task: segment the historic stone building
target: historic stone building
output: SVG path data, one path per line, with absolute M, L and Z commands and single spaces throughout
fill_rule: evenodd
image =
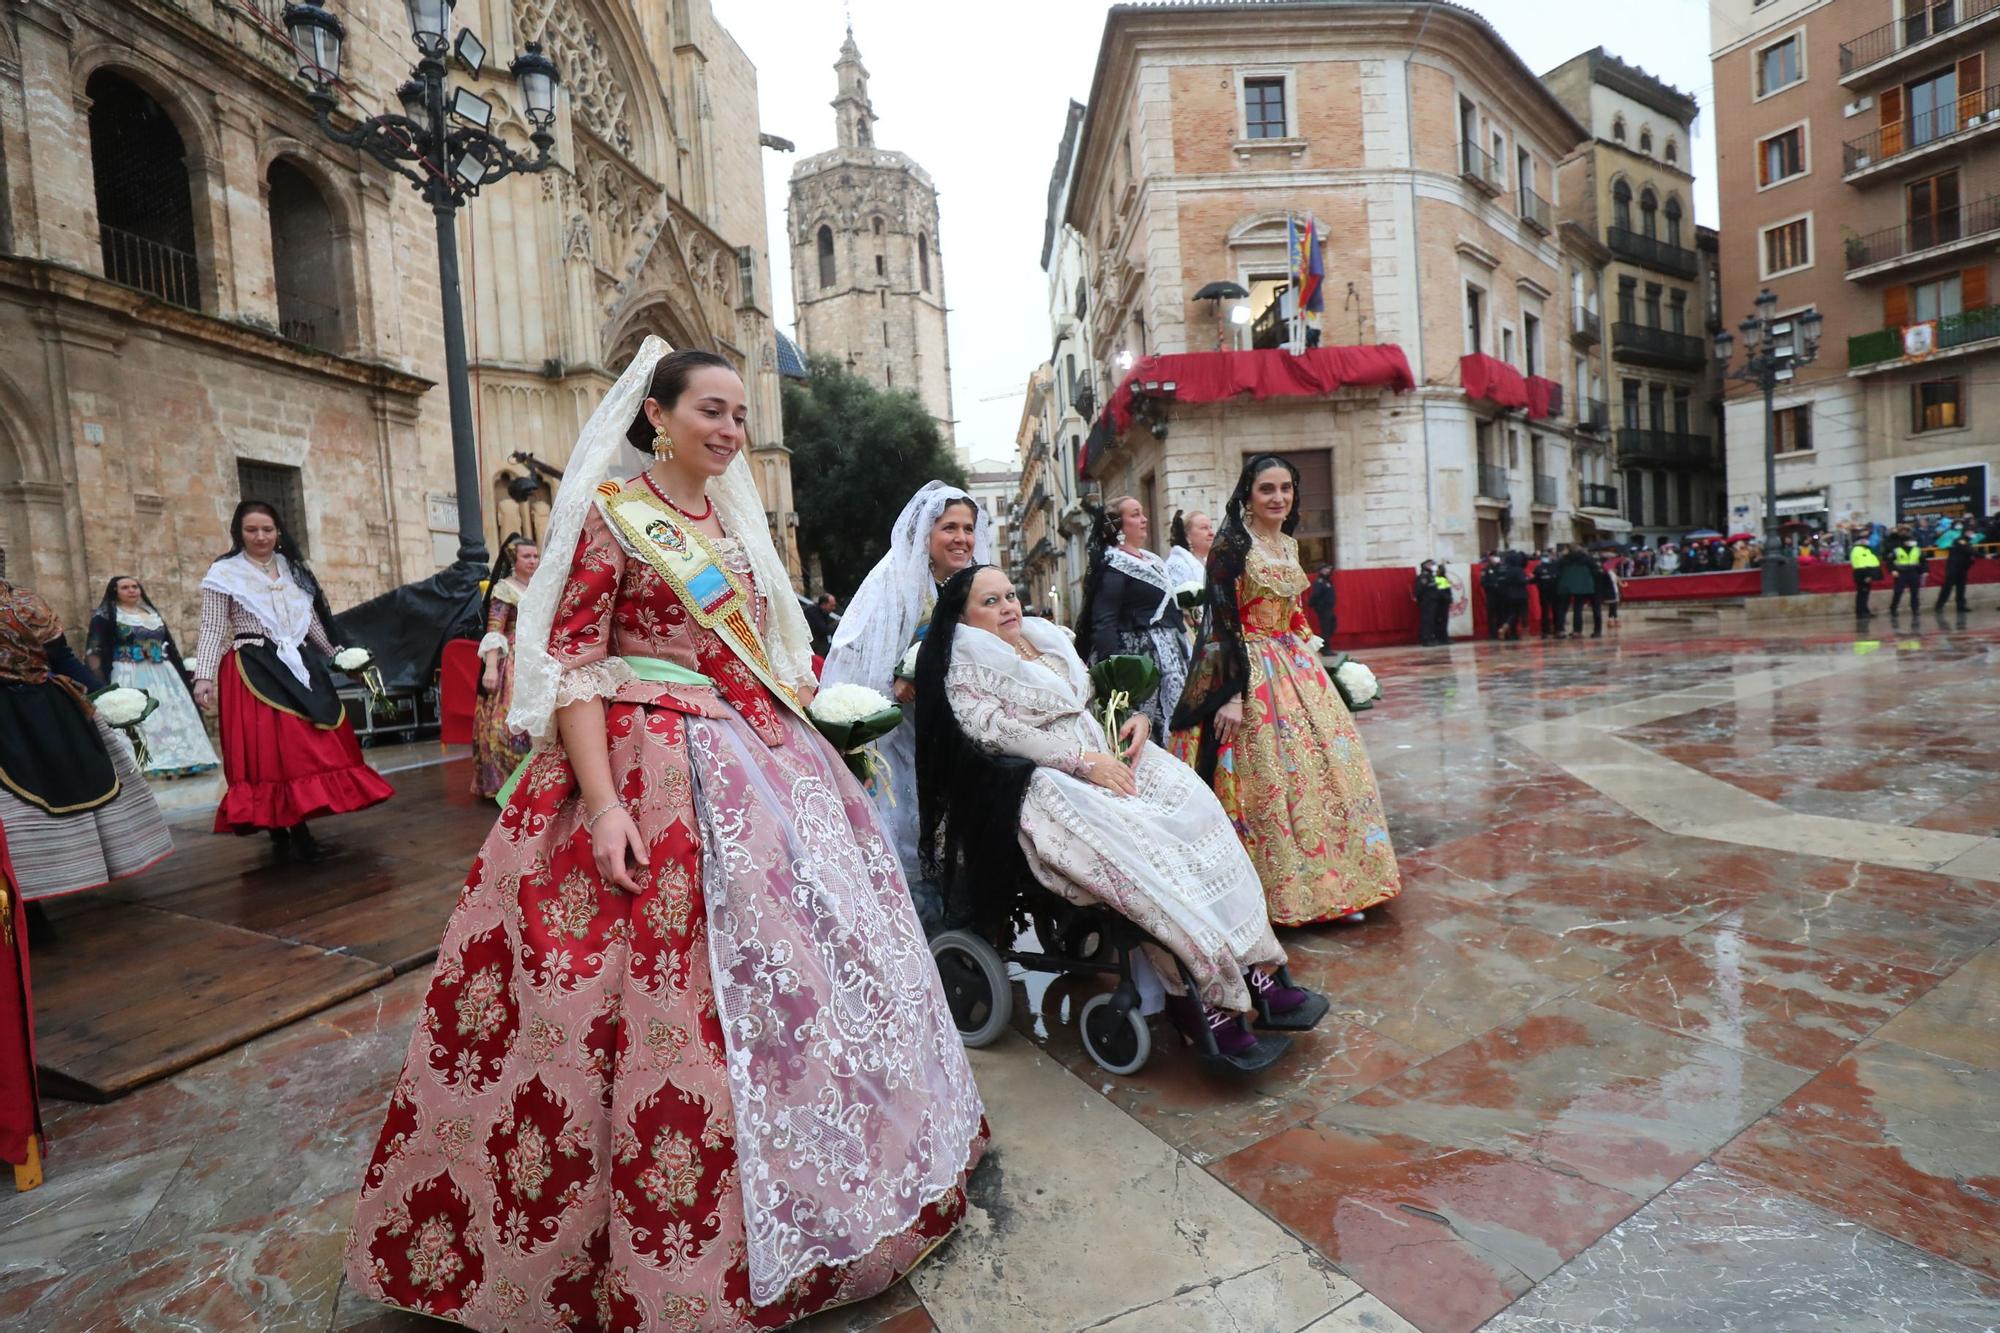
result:
M 798 338 L 808 356 L 834 356 L 881 389 L 914 392 L 935 419 L 947 444 L 954 443 L 944 272 L 939 236 L 936 190 L 928 174 L 905 154 L 876 147 L 867 72 L 850 28 L 837 61 L 836 147 L 799 161 L 791 178 L 788 211 Z
M 282 0 L 5 0 L 0 5 L 0 542 L 13 577 L 39 586 L 73 623 L 112 573 L 135 572 L 188 634 L 201 571 L 225 545 L 228 513 L 245 494 L 277 502 L 340 608 L 427 574 L 454 557 L 456 518 L 433 218 L 401 179 L 316 129 L 280 21 Z M 700 0 L 465 0 L 455 15 L 492 49 L 479 79 L 453 61 L 452 78 L 494 103 L 493 125 L 524 149 L 528 133 L 505 67 L 524 42 L 540 39 L 562 70 L 554 170 L 499 182 L 461 211 L 457 223 L 489 538 L 537 524 L 547 505 L 516 452 L 560 470 L 582 421 L 645 333 L 722 351 L 741 367 L 751 392 L 753 459 L 775 530 L 791 550 L 790 458 L 782 446 L 753 67 Z M 393 107 L 415 57 L 400 8 L 336 4 L 348 31 L 337 125 Z
M 1580 536 L 1573 360 L 1561 353 L 1571 323 L 1572 263 L 1554 221 L 1555 169 L 1588 135 L 1483 18 L 1458 6 L 1429 3 L 1242 4 L 1120 4 L 1108 17 L 1062 221 L 1083 237 L 1087 289 L 1074 309 L 1088 310 L 1099 405 L 1132 372 L 1135 412 L 1090 436 L 1082 469 L 1110 496 L 1129 492 L 1146 504 L 1160 548 L 1174 508 L 1217 510 L 1250 452 L 1281 451 L 1302 469 L 1301 542 L 1306 560 L 1348 567 L 1403 565 L 1440 555 L 1459 567 L 1488 549 L 1531 546 Z M 1297 394 L 1261 359 L 1280 354 L 1289 296 L 1288 220 L 1313 218 L 1326 238 L 1323 341 L 1379 368 L 1399 348 L 1416 383 L 1409 393 L 1357 387 Z M 1150 356 L 1191 353 L 1209 386 L 1238 373 L 1264 376 L 1265 398 L 1190 399 L 1189 384 L 1139 374 Z M 1230 320 L 1230 301 L 1198 297 L 1211 282 L 1247 290 L 1241 324 Z

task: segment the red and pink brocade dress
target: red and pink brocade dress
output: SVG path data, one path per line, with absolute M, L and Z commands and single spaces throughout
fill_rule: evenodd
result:
M 778 702 L 719 634 L 698 624 L 662 577 L 592 509 L 572 563 L 549 644 L 564 673 L 557 702 L 604 698 L 613 780 L 651 853 L 635 896 L 605 886 L 594 869 L 579 791 L 559 745 L 538 752 L 481 850 L 444 936 L 435 973 L 364 1182 L 346 1265 L 351 1282 L 372 1298 L 486 1331 L 766 1329 L 885 1290 L 951 1232 L 966 1211 L 964 1181 L 987 1142 L 976 1090 L 899 870 L 866 794 L 815 730 Z M 708 676 L 715 689 L 639 681 L 619 657 L 659 657 Z M 743 585 L 753 587 L 741 551 L 725 540 L 712 548 Z

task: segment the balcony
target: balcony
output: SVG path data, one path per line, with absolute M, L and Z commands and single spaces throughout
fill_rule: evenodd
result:
M 1504 191 L 1504 183 L 1499 165 L 1493 157 L 1475 144 L 1466 142 L 1460 144 L 1461 178 L 1490 197 L 1497 197 Z
M 1708 344 L 1701 338 L 1641 324 L 1621 321 L 1613 324 L 1613 358 L 1627 363 L 1666 368 L 1697 369 L 1705 366 L 1710 354 Z
M 1840 44 L 1840 83 L 1852 87 L 1909 72 L 1913 66 L 1943 62 L 1949 52 L 1965 45 L 1974 35 L 1989 30 L 2000 15 L 2000 0 L 1941 0 Z
M 1579 486 L 1579 507 L 1586 510 L 1601 510 L 1616 513 L 1619 508 L 1619 494 L 1617 486 L 1592 483 L 1584 483 Z
M 1843 181 L 1852 184 L 1876 176 L 1895 166 L 1943 152 L 1977 138 L 1985 138 L 2000 128 L 2000 84 L 1958 96 L 1950 105 L 1893 122 L 1843 145 Z
M 1506 504 L 1509 497 L 1509 481 L 1507 468 L 1481 461 L 1478 465 L 1478 496 Z
M 1551 209 L 1548 201 L 1524 185 L 1518 189 L 1518 215 L 1527 226 L 1543 235 L 1547 235 L 1552 231 Z
M 145 291 L 171 304 L 191 309 L 200 309 L 198 262 L 194 254 L 114 227 L 99 225 L 104 276 L 116 283 Z
M 1577 408 L 1577 430 L 1596 435 L 1604 435 L 1608 430 L 1608 405 L 1604 400 L 1591 398 L 1579 398 Z
M 1932 323 L 1931 345 L 1928 351 L 1917 347 L 1919 357 L 1906 356 L 1906 328 L 1888 328 L 1850 337 L 1848 347 L 1850 374 L 1867 373 L 1890 368 L 1907 360 L 1953 358 L 2000 347 L 2000 306 L 1990 306 L 1940 318 Z
M 1606 242 L 1613 252 L 1630 261 L 1685 279 L 1693 279 L 1698 272 L 1698 256 L 1693 250 L 1624 228 L 1613 226 L 1606 229 Z
M 1597 312 L 1580 307 L 1573 307 L 1571 337 L 1574 342 L 1583 346 L 1594 346 L 1602 341 L 1602 318 Z
M 1710 437 L 1672 430 L 1623 427 L 1618 432 L 1618 458 L 1621 465 L 1637 462 L 1691 466 L 1706 465 L 1714 461 Z
M 2000 232 L 2000 195 L 1993 195 L 1929 217 L 1846 240 L 1846 275 L 1851 281 L 1878 276 L 1988 243 Z
M 1533 479 L 1533 503 L 1537 506 L 1552 508 L 1557 505 L 1558 482 L 1555 476 L 1537 473 Z

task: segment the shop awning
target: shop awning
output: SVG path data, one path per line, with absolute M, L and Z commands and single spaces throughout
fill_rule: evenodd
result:
M 1824 491 L 1786 495 L 1778 495 L 1774 508 L 1779 515 L 1821 512 L 1827 509 L 1826 495 Z

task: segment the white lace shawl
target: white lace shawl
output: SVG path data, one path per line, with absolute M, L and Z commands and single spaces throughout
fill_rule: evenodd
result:
M 297 583 L 287 559 L 281 554 L 273 553 L 281 578 L 274 583 L 242 553 L 214 561 L 201 581 L 201 586 L 229 596 L 256 618 L 280 661 L 303 684 L 310 685 L 310 679 L 299 648 L 310 634 L 314 619 L 313 597 Z
M 1177 588 L 1188 583 L 1204 584 L 1206 576 L 1204 562 L 1186 547 L 1175 545 L 1170 550 L 1166 559 L 1166 572 L 1170 583 Z
M 542 744 L 552 739 L 562 667 L 548 650 L 552 629 L 587 513 L 598 500 L 597 486 L 617 474 L 642 467 L 627 438 L 627 430 L 647 397 L 656 365 L 671 350 L 664 341 L 650 335 L 585 424 L 565 469 L 551 512 L 541 561 L 521 601 L 515 636 L 513 700 L 507 724 Z M 753 577 L 770 602 L 763 633 L 767 653 L 780 680 L 790 685 L 810 683 L 810 633 L 770 534 L 767 517 L 744 455 L 740 453 L 707 490 L 726 533 L 741 542 L 750 559 Z
M 855 593 L 834 634 L 823 669 L 824 684 L 854 683 L 886 691 L 896 666 L 908 648 L 934 588 L 928 559 L 931 530 L 946 506 L 960 500 L 973 501 L 976 514 L 973 553 L 975 563 L 990 563 L 993 558 L 993 524 L 991 516 L 965 491 L 941 481 L 926 482 L 905 505 L 892 528 L 890 550 L 878 561 Z

